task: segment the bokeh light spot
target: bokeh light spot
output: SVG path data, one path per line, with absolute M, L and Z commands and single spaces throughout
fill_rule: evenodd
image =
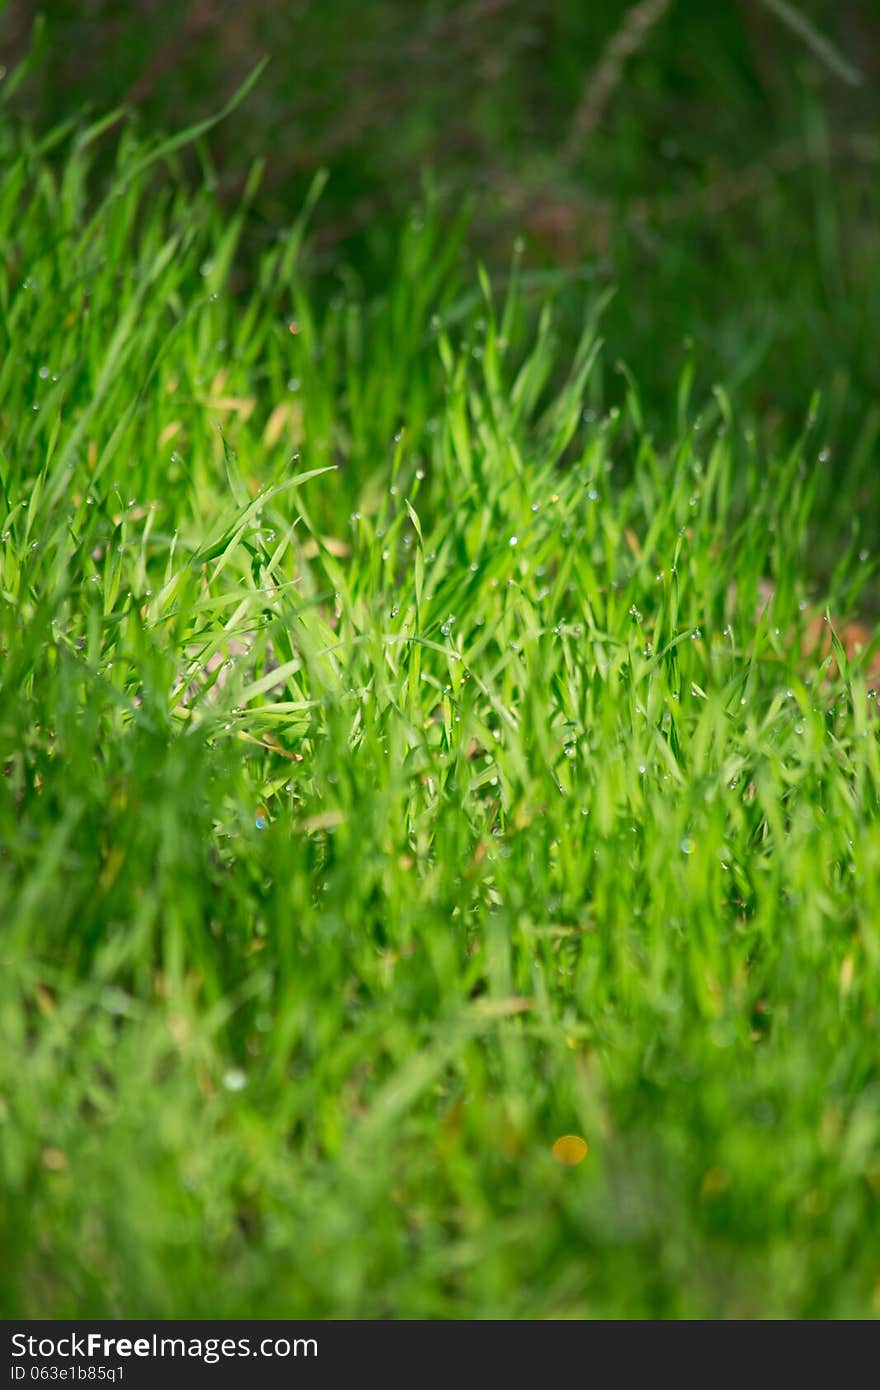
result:
M 560 1163 L 566 1166 L 574 1166 L 582 1162 L 587 1156 L 589 1149 L 587 1141 L 582 1136 L 569 1134 L 558 1137 L 552 1146 L 553 1157 Z

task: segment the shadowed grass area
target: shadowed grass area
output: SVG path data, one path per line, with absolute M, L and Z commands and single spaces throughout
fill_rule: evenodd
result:
M 486 1316 L 868 1315 L 876 1305 L 880 1119 L 877 1053 L 880 759 L 864 668 L 830 640 L 801 654 L 813 611 L 850 615 L 873 566 L 853 541 L 817 598 L 807 538 L 821 473 L 814 401 L 794 445 L 768 451 L 738 422 L 735 394 L 694 399 L 686 360 L 664 438 L 647 432 L 637 382 L 624 374 L 611 408 L 598 375 L 603 298 L 588 282 L 566 283 L 564 313 L 580 295 L 577 349 L 559 345 L 549 287 L 513 268 L 500 290 L 459 261 L 459 240 L 428 205 L 404 227 L 382 299 L 346 283 L 331 301 L 315 298 L 303 249 L 306 213 L 266 251 L 245 297 L 227 288 L 254 181 L 234 216 L 157 172 L 175 153 L 122 134 L 110 191 L 97 199 L 89 174 L 95 131 L 74 126 L 39 140 L 3 126 L 0 208 L 0 761 L 0 1219 L 2 1312 L 12 1316 Z M 551 1149 L 567 1133 L 587 1140 L 587 1158 L 565 1167 Z

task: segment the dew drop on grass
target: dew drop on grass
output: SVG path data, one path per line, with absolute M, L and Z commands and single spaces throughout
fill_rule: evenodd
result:
M 682 853 L 689 856 L 695 851 L 695 841 L 690 837 L 684 837 L 679 845 Z
M 224 1073 L 223 1080 L 223 1085 L 225 1089 L 231 1092 L 238 1092 L 244 1089 L 247 1083 L 247 1078 L 245 1073 L 239 1068 L 231 1068 Z

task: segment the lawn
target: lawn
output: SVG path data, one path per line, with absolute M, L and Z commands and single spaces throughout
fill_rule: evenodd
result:
M 663 346 L 663 375 L 678 358 L 662 431 L 643 411 L 640 380 L 602 354 L 603 316 L 628 302 L 581 274 L 535 272 L 512 245 L 507 270 L 489 275 L 464 249 L 464 225 L 430 198 L 405 221 L 382 294 L 342 277 L 334 294 L 316 293 L 307 233 L 320 178 L 298 218 L 264 246 L 243 289 L 230 283 L 257 173 L 233 210 L 218 207 L 205 153 L 202 187 L 175 172 L 183 143 L 72 121 L 39 137 L 8 121 L 0 127 L 0 922 L 0 1311 L 8 1317 L 400 1317 L 872 1316 L 880 1305 L 880 824 L 880 763 L 867 651 L 848 655 L 837 636 L 867 601 L 876 565 L 855 533 L 818 577 L 813 563 L 827 473 L 820 397 L 807 392 L 787 434 L 756 433 L 741 415 L 734 383 L 700 391 L 699 344 Z M 109 140 L 117 152 L 109 185 L 91 170 Z

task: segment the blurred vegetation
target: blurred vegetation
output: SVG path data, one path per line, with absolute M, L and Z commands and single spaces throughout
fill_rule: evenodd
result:
M 178 129 L 216 110 L 264 54 L 272 61 L 244 109 L 210 135 L 210 148 L 226 201 L 234 205 L 255 160 L 266 160 L 262 189 L 251 207 L 243 247 L 254 259 L 298 208 L 317 167 L 331 172 L 315 225 L 322 265 L 384 287 L 402 219 L 429 174 L 453 206 L 464 195 L 471 204 L 473 245 L 494 269 L 507 265 L 514 236 L 525 235 L 532 265 L 576 268 L 626 287 L 604 318 L 609 363 L 623 357 L 642 383 L 650 418 L 661 422 L 682 364 L 684 339 L 696 343 L 699 384 L 733 383 L 760 422 L 798 427 L 813 388 L 824 388 L 826 447 L 860 454 L 865 466 L 847 474 L 847 514 L 872 501 L 869 462 L 878 428 L 880 369 L 871 331 L 880 310 L 880 236 L 878 218 L 880 8 L 869 0 L 811 0 L 796 11 L 781 0 L 739 0 L 712 6 L 697 0 L 645 0 L 634 6 L 608 0 L 439 0 L 414 6 L 410 0 L 259 0 L 245 6 L 226 0 L 144 0 L 122 6 L 112 0 L 52 0 L 39 59 L 15 98 L 17 110 L 47 127 L 87 104 L 97 114 L 123 102 L 147 129 Z M 33 7 L 18 0 L 0 18 L 3 49 L 15 60 L 29 45 Z

